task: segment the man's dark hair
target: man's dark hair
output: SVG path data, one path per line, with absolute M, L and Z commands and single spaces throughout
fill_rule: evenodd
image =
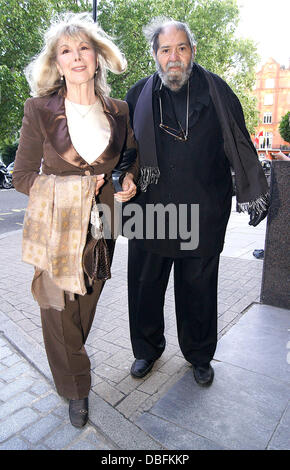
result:
M 156 54 L 159 48 L 159 35 L 163 32 L 165 27 L 170 25 L 174 25 L 177 30 L 181 30 L 185 32 L 190 46 L 192 51 L 196 43 L 194 36 L 191 32 L 187 24 L 182 22 L 177 21 L 170 18 L 164 17 L 157 17 L 150 21 L 150 23 L 143 28 L 144 35 L 151 47 L 152 51 Z

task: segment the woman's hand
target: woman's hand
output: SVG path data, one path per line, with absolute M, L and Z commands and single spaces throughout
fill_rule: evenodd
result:
M 99 194 L 99 190 L 104 183 L 105 181 L 104 179 L 105 175 L 103 174 L 99 175 L 97 175 L 97 180 L 96 184 L 95 195 L 98 195 Z
M 123 180 L 122 187 L 123 190 L 114 194 L 115 199 L 119 202 L 126 202 L 136 195 L 137 188 L 134 182 L 133 176 L 131 173 L 127 173 Z

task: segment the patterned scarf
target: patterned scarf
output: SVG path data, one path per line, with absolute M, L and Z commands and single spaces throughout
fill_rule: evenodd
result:
M 24 220 L 22 251 L 22 260 L 36 267 L 38 276 L 40 271 L 45 271 L 55 286 L 63 291 L 82 295 L 86 294 L 86 289 L 82 264 L 82 256 L 86 241 L 91 209 L 96 183 L 96 177 L 73 175 L 64 177 L 53 175 L 40 175 L 36 179 L 30 191 L 29 201 Z

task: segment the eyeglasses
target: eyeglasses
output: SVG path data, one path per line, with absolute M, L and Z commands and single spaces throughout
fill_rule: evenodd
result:
M 185 133 L 179 122 L 178 120 L 178 123 L 180 127 L 180 131 L 165 125 L 161 122 L 158 126 L 168 134 L 172 136 L 180 141 L 184 142 L 187 141 L 188 137 Z
M 160 93 L 159 96 L 160 118 L 161 120 L 159 127 L 168 134 L 172 136 L 178 140 L 182 142 L 186 142 L 188 139 L 188 132 L 189 110 L 189 81 L 186 83 L 188 84 L 187 89 L 187 100 L 186 121 L 186 130 L 184 131 L 179 121 L 176 119 L 181 130 L 177 130 L 168 126 L 164 124 L 163 123 L 163 118 L 162 105 Z M 160 88 L 161 91 L 162 86 L 162 82 Z M 175 115 L 175 110 L 174 113 Z

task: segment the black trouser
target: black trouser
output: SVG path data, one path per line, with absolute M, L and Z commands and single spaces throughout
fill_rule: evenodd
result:
M 168 258 L 138 249 L 133 241 L 129 241 L 128 278 L 129 312 L 131 341 L 134 355 L 136 359 L 156 359 L 160 357 L 165 348 L 164 325 L 164 315 L 163 311 L 165 294 L 172 265 L 174 262 L 174 284 L 178 339 L 181 350 L 186 360 L 195 365 L 210 362 L 214 355 L 217 342 L 217 285 L 219 258 L 219 254 L 213 257 L 195 258 L 191 257 L 183 258 Z

